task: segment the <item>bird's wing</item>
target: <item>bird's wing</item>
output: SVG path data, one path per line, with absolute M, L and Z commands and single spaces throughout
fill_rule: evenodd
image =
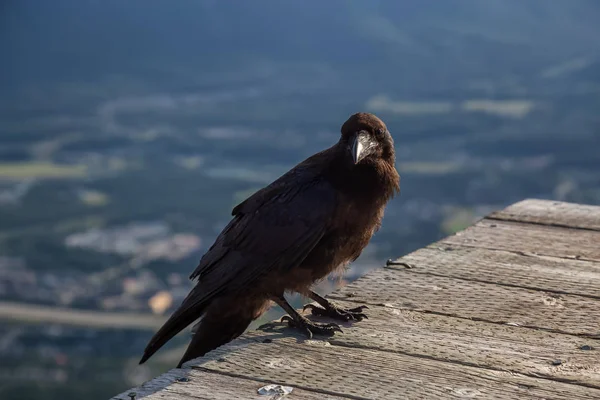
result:
M 234 218 L 220 234 L 213 245 L 200 261 L 199 265 L 189 278 L 199 280 L 179 307 L 149 342 L 139 363 L 144 362 L 172 337 L 202 315 L 209 302 L 225 290 L 229 291 L 251 286 L 255 280 L 275 269 L 292 269 L 301 263 L 327 231 L 336 201 L 336 191 L 325 181 L 317 179 L 308 181 L 304 185 L 300 182 L 285 184 L 281 180 L 275 189 L 253 195 L 261 198 L 252 199 L 239 209 Z
M 275 269 L 291 269 L 300 264 L 327 231 L 336 203 L 336 190 L 326 181 L 319 177 L 320 163 L 308 159 L 234 208 L 234 217 L 217 238 L 215 242 L 202 258 L 190 278 L 199 280 L 179 307 L 148 343 L 140 363 L 144 362 L 177 333 L 204 314 L 206 308 L 212 299 L 225 291 L 231 291 L 250 286 L 260 277 Z
M 259 190 L 232 209 L 232 215 L 235 216 L 241 214 L 248 214 L 254 212 L 264 204 L 273 198 L 290 190 L 306 188 L 319 181 L 318 177 L 321 171 L 322 163 L 321 159 L 329 152 L 326 150 L 310 157 L 287 172 L 267 186 Z
M 326 232 L 336 203 L 336 191 L 329 183 L 322 179 L 313 180 L 303 183 L 286 179 L 290 184 L 286 185 L 282 182 L 264 193 L 257 193 L 238 207 L 235 217 L 220 234 L 213 245 L 200 261 L 199 265 L 191 275 L 191 279 L 198 278 L 198 284 L 194 290 L 196 299 L 193 303 L 202 302 L 226 288 L 232 289 L 250 284 L 257 278 L 275 268 L 292 268 L 299 265 Z

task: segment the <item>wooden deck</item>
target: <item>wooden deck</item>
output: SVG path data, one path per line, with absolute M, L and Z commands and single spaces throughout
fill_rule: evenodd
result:
M 257 394 L 257 390 L 270 382 L 294 388 L 284 399 L 442 399 L 465 398 L 488 399 L 600 399 L 600 207 L 536 200 L 525 200 L 488 216 L 467 229 L 392 262 L 328 296 L 343 305 L 367 304 L 369 319 L 352 324 L 341 324 L 345 333 L 324 340 L 309 340 L 282 326 L 269 332 L 254 331 L 233 342 L 150 381 L 114 398 L 130 400 L 129 393 L 134 391 L 139 399 L 275 399 L 281 397 Z

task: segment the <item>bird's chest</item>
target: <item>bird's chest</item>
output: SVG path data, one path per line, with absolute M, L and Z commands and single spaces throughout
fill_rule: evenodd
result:
M 306 260 L 304 265 L 314 270 L 315 278 L 322 278 L 337 269 L 345 266 L 357 258 L 368 244 L 375 231 L 379 228 L 383 215 L 383 209 L 380 205 L 354 199 L 341 198 L 337 209 L 332 219 L 332 226 Z
M 336 249 L 343 261 L 351 261 L 359 256 L 361 252 L 368 244 L 374 233 L 379 229 L 383 215 L 383 207 L 378 204 L 373 202 L 352 200 L 343 202 L 338 211 L 337 223 L 331 233 L 332 248 Z

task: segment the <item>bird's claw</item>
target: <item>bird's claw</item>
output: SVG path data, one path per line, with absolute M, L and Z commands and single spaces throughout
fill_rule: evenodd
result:
M 314 323 L 304 318 L 296 320 L 291 317 L 286 315 L 281 318 L 280 322 L 287 322 L 290 327 L 296 328 L 302 330 L 306 334 L 309 339 L 312 339 L 313 334 L 318 334 L 326 336 L 333 336 L 336 331 L 343 333 L 343 332 L 339 325 L 334 323 L 322 324 Z
M 322 308 L 317 306 L 313 304 L 308 304 L 303 307 L 303 311 L 307 309 L 307 308 L 311 310 L 311 314 L 317 316 L 321 316 L 328 317 L 346 322 L 351 320 L 356 321 L 360 321 L 364 319 L 368 319 L 368 316 L 361 311 L 369 308 L 365 305 L 350 309 L 342 309 L 332 304 L 329 308 Z

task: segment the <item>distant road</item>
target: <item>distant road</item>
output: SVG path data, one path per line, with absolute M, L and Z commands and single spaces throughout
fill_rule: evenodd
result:
M 74 309 L 63 308 L 31 304 L 7 302 L 0 302 L 0 320 L 10 320 L 34 323 L 53 323 L 77 326 L 100 328 L 112 328 L 150 330 L 154 330 L 160 327 L 166 320 L 167 316 L 160 316 L 149 314 L 117 312 L 108 312 Z

